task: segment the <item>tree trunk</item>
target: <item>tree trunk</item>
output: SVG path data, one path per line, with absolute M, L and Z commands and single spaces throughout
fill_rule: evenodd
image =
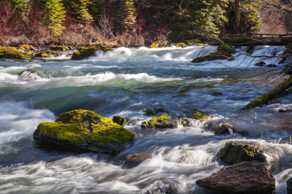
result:
M 235 32 L 240 33 L 240 29 L 241 17 L 240 2 L 240 0 L 235 0 L 234 10 L 235 14 L 235 26 L 234 24 L 235 28 Z

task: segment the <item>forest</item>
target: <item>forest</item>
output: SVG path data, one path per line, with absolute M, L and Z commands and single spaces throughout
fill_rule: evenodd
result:
M 216 38 L 225 33 L 247 33 L 259 31 L 261 23 L 260 14 L 260 0 L 248 0 L 241 2 L 239 7 L 239 1 L 221 0 L 184 0 L 180 1 L 164 0 L 159 1 L 151 0 L 81 0 L 1 0 L 0 5 L 1 20 L 0 21 L 1 26 L 0 33 L 1 37 L 6 37 L 1 39 L 2 44 L 10 44 L 18 41 L 23 43 L 28 42 L 44 44 L 51 42 L 56 42 L 68 44 L 87 44 L 98 41 L 104 41 L 109 40 L 127 46 L 149 45 L 156 40 L 160 40 L 162 45 L 168 42 L 177 42 L 195 39 L 207 40 Z

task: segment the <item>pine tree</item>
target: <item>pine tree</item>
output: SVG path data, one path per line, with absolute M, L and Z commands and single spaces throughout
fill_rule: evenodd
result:
M 63 2 L 62 0 L 46 0 L 46 4 L 45 4 L 47 12 L 48 17 L 48 21 L 49 25 L 48 28 L 50 29 L 52 36 L 57 37 L 61 36 L 62 35 L 65 28 L 64 23 L 66 15 L 66 13 Z
M 24 19 L 27 15 L 28 16 L 29 13 L 31 8 L 31 4 L 30 0 L 12 0 L 12 3 L 18 14 L 19 13 Z
M 137 12 L 135 2 L 134 0 L 123 0 L 122 11 L 123 15 L 122 13 L 123 20 L 122 21 L 123 27 L 126 32 L 131 32 L 135 31 L 136 26 L 137 22 Z

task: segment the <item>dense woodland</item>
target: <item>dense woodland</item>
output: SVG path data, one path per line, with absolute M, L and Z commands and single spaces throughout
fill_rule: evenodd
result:
M 162 0 L 160 1 L 154 0 L 46 0 L 0 0 L 1 27 L 0 32 L 2 44 L 11 44 L 19 42 L 37 42 L 41 44 L 53 41 L 56 42 L 81 44 L 102 41 L 116 41 L 123 45 L 140 45 L 149 44 L 155 40 L 160 40 L 162 45 L 169 41 L 174 42 L 185 40 L 189 40 L 197 38 L 202 39 L 209 39 L 216 38 L 222 34 L 231 33 L 245 33 L 259 31 L 261 24 L 260 14 L 261 0 L 246 0 L 242 1 L 224 0 Z

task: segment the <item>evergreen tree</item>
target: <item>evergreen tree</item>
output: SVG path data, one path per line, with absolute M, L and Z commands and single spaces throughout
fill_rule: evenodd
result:
M 64 23 L 66 15 L 66 13 L 63 2 L 62 0 L 46 0 L 45 4 L 47 12 L 48 17 L 48 21 L 49 25 L 48 28 L 50 29 L 51 33 L 54 37 L 58 37 L 62 35 L 65 28 Z

